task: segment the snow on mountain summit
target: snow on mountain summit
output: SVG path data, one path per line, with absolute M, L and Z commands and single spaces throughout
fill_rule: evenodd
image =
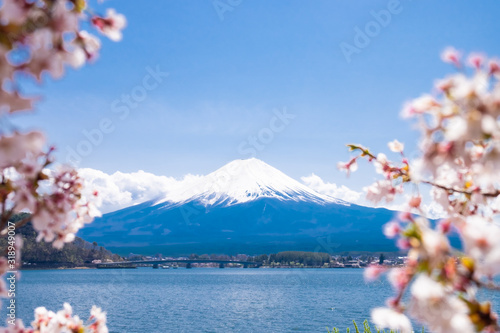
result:
M 232 161 L 215 171 L 199 179 L 189 186 L 172 190 L 154 204 L 166 203 L 179 204 L 194 201 L 206 206 L 217 205 L 223 205 L 228 206 L 255 200 L 261 198 L 273 198 L 285 201 L 302 201 L 320 203 L 335 203 L 349 205 L 345 202 L 316 192 L 281 172 L 277 169 L 256 158 Z

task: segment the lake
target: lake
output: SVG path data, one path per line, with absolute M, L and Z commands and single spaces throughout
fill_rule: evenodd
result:
M 383 305 L 386 297 L 392 294 L 391 286 L 384 280 L 368 284 L 364 282 L 362 269 L 244 269 L 220 268 L 167 269 L 138 268 L 134 269 L 84 270 L 53 270 L 23 271 L 17 286 L 18 317 L 29 323 L 33 318 L 33 308 L 43 305 L 51 310 L 60 310 L 64 302 L 69 302 L 80 317 L 86 319 L 93 304 L 100 306 L 108 313 L 108 327 L 112 332 L 326 332 L 326 327 L 337 326 L 343 330 L 355 320 L 360 323 L 369 316 L 370 308 Z

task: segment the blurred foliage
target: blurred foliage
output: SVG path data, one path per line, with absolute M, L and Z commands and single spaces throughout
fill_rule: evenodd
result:
M 83 266 L 92 263 L 92 260 L 105 260 L 120 261 L 121 257 L 112 253 L 96 243 L 90 243 L 78 237 L 72 242 L 67 244 L 60 250 L 53 247 L 52 244 L 43 241 L 37 242 L 36 240 L 37 234 L 30 222 L 16 230 L 16 234 L 23 238 L 24 244 L 21 252 L 21 256 L 24 268 L 51 267 L 68 267 Z M 16 222 L 21 220 L 30 215 L 25 213 L 21 213 L 13 216 L 9 221 Z M 6 248 L 7 239 L 0 239 L 0 246 Z

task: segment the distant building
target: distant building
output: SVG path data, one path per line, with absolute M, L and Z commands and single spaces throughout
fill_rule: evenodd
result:
M 359 261 L 360 260 L 351 260 L 347 261 L 344 265 L 344 267 L 349 268 L 359 268 L 361 267 Z

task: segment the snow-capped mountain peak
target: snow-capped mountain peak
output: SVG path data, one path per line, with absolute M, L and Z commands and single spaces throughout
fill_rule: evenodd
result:
M 346 202 L 318 193 L 281 172 L 277 169 L 256 158 L 232 161 L 215 171 L 197 180 L 189 186 L 172 190 L 155 204 L 166 203 L 177 204 L 195 201 L 206 206 L 217 205 L 223 205 L 228 206 L 255 200 L 261 198 L 273 198 L 285 201 L 303 201 L 321 203 L 337 203 L 347 205 Z

